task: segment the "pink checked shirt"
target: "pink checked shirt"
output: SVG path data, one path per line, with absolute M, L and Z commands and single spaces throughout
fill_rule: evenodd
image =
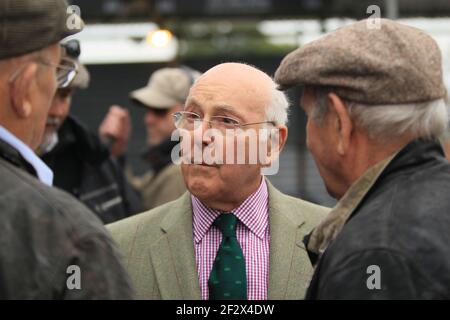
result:
M 268 204 L 268 195 L 267 186 L 264 177 L 260 186 L 257 191 L 250 196 L 237 208 L 231 211 L 239 220 L 237 227 L 237 238 L 242 248 L 246 264 L 247 284 L 247 295 L 249 300 L 267 300 L 269 261 L 269 246 L 270 242 L 269 229 Z M 212 224 L 221 212 L 207 207 L 199 200 L 192 195 L 193 217 L 193 224 L 196 260 L 200 286 L 203 301 L 209 298 L 208 281 L 209 277 L 217 251 L 222 239 L 221 231 Z

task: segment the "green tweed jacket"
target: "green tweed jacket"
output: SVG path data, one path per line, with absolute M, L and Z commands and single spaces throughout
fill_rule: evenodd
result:
M 137 299 L 187 299 L 196 300 L 201 298 L 194 248 L 191 198 L 188 192 L 178 199 L 149 211 L 126 219 L 107 226 L 122 252 L 125 264 L 135 287 Z M 302 240 L 320 221 L 328 213 L 329 209 L 295 198 L 283 194 L 268 182 L 269 200 L 269 224 L 270 230 L 269 275 L 268 299 L 302 299 L 309 283 L 313 270 Z

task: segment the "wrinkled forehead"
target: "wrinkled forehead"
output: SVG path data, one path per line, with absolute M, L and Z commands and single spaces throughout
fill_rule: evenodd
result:
M 205 109 L 204 111 L 226 106 L 230 109 L 235 109 L 235 111 L 243 113 L 264 113 L 268 104 L 270 103 L 271 91 L 270 82 L 263 78 L 244 72 L 236 72 L 232 73 L 227 70 L 218 70 L 212 73 L 207 73 L 198 79 L 191 89 L 186 105 L 187 106 L 191 103 L 195 102 L 198 107 Z

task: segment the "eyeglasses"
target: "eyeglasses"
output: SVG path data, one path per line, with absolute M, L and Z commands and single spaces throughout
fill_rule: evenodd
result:
M 62 58 L 60 64 L 56 66 L 58 87 L 60 89 L 66 88 L 69 86 L 76 76 L 78 72 L 78 65 L 74 62 L 68 59 Z
M 174 119 L 175 127 L 179 129 L 183 129 L 191 131 L 199 127 L 204 120 L 209 124 L 211 128 L 220 130 L 220 131 L 225 133 L 225 130 L 230 129 L 236 129 L 241 128 L 247 126 L 261 124 L 271 124 L 276 126 L 276 121 L 268 121 L 249 123 L 242 124 L 236 119 L 230 117 L 222 116 L 215 116 L 211 117 L 209 121 L 205 120 L 195 113 L 191 112 L 181 111 L 173 114 Z
M 78 68 L 76 64 L 70 60 L 62 58 L 60 64 L 53 64 L 41 59 L 35 60 L 35 62 L 46 66 L 54 67 L 56 70 L 57 84 L 59 89 L 67 88 L 76 76 L 78 72 Z M 25 67 L 25 65 L 23 65 L 13 74 L 9 80 L 9 84 L 10 83 L 14 82 L 17 77 L 18 77 Z
M 78 72 L 78 68 L 77 64 L 70 60 L 62 57 L 60 64 L 56 65 L 43 60 L 37 61 L 37 62 L 47 66 L 54 67 L 56 68 L 56 73 L 57 79 L 58 89 L 63 89 L 68 87 L 74 79 Z

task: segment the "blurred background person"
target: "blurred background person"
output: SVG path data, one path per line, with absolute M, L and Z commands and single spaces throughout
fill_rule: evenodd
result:
M 135 188 L 140 192 L 145 209 L 151 209 L 180 197 L 186 190 L 180 167 L 172 163 L 171 151 L 180 141 L 171 141 L 171 136 L 175 128 L 173 121 L 173 113 L 182 110 L 190 88 L 201 74 L 197 71 L 184 66 L 174 68 L 162 68 L 152 74 L 147 86 L 131 92 L 130 97 L 136 106 L 144 107 L 146 109 L 145 122 L 147 133 L 147 146 L 143 156 L 151 168 L 142 176 L 137 177 L 130 173 L 130 180 Z M 106 140 L 110 138 L 121 141 L 125 141 L 130 137 L 120 130 L 122 121 L 128 116 L 126 110 L 117 106 L 113 106 L 100 127 L 100 135 Z M 116 156 L 121 156 L 125 152 L 126 144 L 121 144 L 122 148 L 114 150 Z
M 91 132 L 78 120 L 70 114 L 72 97 L 77 89 L 84 89 L 89 86 L 90 76 L 88 70 L 79 62 L 80 46 L 78 40 L 71 40 L 64 44 L 65 52 L 62 60 L 75 63 L 78 71 L 76 76 L 67 87 L 58 89 L 52 101 L 45 129 L 43 141 L 37 151 L 41 158 L 54 171 L 54 185 L 70 193 L 91 208 L 104 223 L 113 222 L 137 213 L 142 209 L 139 197 L 126 180 L 123 169 L 118 160 L 111 156 L 107 144 L 103 144 L 97 135 Z M 119 124 L 118 130 L 128 137 L 130 129 L 129 118 L 125 117 Z M 121 141 L 114 141 L 111 145 L 111 149 L 117 148 Z

